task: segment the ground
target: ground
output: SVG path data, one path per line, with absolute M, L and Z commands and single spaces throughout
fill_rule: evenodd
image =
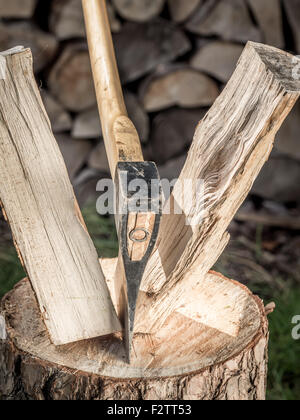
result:
M 255 293 L 264 299 L 265 304 L 276 302 L 276 310 L 269 316 L 270 326 L 270 353 L 268 387 L 267 399 L 272 400 L 300 400 L 300 340 L 296 341 L 292 337 L 292 318 L 300 313 L 299 303 L 300 299 L 300 272 L 299 268 L 300 260 L 300 237 L 295 233 L 281 229 L 272 229 L 252 223 L 243 223 L 233 222 L 230 228 L 232 239 L 227 249 L 216 265 L 215 269 L 230 277 L 243 282 Z M 8 227 L 4 221 L 0 218 L 0 297 L 13 287 L 15 283 L 25 276 L 13 247 Z M 117 239 L 112 218 L 98 217 L 92 205 L 83 210 L 84 217 L 100 256 L 105 257 L 113 257 L 117 255 Z

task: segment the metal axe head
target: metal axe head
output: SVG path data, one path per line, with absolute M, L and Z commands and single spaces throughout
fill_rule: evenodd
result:
M 158 235 L 162 209 L 162 192 L 159 175 L 155 163 L 151 162 L 119 162 L 117 166 L 115 179 L 116 189 L 116 222 L 122 260 L 124 274 L 122 300 L 123 313 L 121 317 L 124 324 L 124 342 L 126 349 L 129 362 L 131 352 L 135 315 L 139 291 L 143 275 L 149 258 L 154 248 Z

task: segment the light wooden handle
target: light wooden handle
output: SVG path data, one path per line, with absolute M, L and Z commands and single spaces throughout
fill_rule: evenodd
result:
M 91 61 L 102 128 L 107 154 L 112 175 L 114 178 L 117 163 L 120 161 L 144 161 L 140 141 L 136 130 L 133 124 L 128 117 L 124 101 L 115 55 L 108 16 L 105 0 L 82 0 Z

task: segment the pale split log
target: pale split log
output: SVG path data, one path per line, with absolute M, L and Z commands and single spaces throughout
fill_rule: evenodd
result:
M 181 183 L 176 184 L 170 199 L 172 205 L 179 204 L 183 210 L 183 215 L 164 215 L 156 248 L 148 264 L 141 287 L 135 323 L 136 332 L 144 333 L 158 330 L 173 310 L 182 304 L 189 295 L 191 289 L 201 283 L 202 279 L 217 260 L 227 243 L 229 236 L 226 230 L 236 212 L 246 197 L 263 165 L 268 158 L 273 146 L 275 135 L 297 100 L 300 92 L 300 81 L 293 78 L 294 56 L 274 48 L 249 42 L 240 58 L 236 71 L 220 96 L 197 128 L 191 149 L 180 177 Z M 194 200 L 192 195 L 183 203 L 181 184 L 187 179 L 195 180 L 204 179 L 205 191 L 203 199 Z M 187 220 L 195 222 L 201 214 L 203 218 L 201 223 L 189 224 Z
M 0 157 L 0 197 L 5 214 L 10 226 L 21 261 L 27 272 L 39 302 L 41 313 L 54 344 L 61 344 L 107 334 L 120 330 L 120 325 L 115 313 L 103 275 L 98 263 L 97 253 L 84 225 L 65 166 L 61 153 L 51 131 L 50 122 L 45 112 L 32 70 L 32 56 L 29 49 L 1 56 L 0 105 L 0 128 L 1 134 Z
M 234 302 L 237 298 L 241 309 L 243 307 L 239 332 L 236 338 L 201 323 L 197 318 L 197 311 L 184 312 L 184 308 L 170 316 L 159 333 L 152 335 L 135 335 L 134 340 L 135 356 L 130 366 L 125 361 L 125 353 L 119 334 L 58 347 L 54 346 L 50 341 L 42 319 L 35 297 L 27 279 L 23 280 L 3 298 L 0 309 L 1 334 L 0 341 L 0 394 L 2 399 L 67 400 L 237 400 L 265 400 L 266 388 L 268 329 L 265 310 L 261 301 L 250 293 L 247 288 L 220 275 L 212 272 L 205 281 L 212 281 L 211 295 L 214 291 L 221 298 L 221 292 L 228 293 L 228 304 L 233 309 Z M 106 275 L 112 278 L 116 260 L 102 260 L 101 263 Z

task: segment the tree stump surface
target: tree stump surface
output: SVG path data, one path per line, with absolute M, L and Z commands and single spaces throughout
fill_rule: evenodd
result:
M 191 308 L 181 308 L 169 317 L 161 331 L 155 335 L 136 334 L 134 340 L 136 357 L 130 366 L 125 363 L 125 356 L 120 334 L 93 339 L 62 346 L 54 346 L 51 342 L 42 318 L 36 298 L 29 281 L 25 279 L 3 298 L 0 308 L 0 399 L 9 400 L 166 400 L 265 400 L 267 363 L 268 325 L 264 307 L 262 301 L 251 293 L 246 287 L 211 271 L 206 281 L 213 281 L 228 297 L 227 301 L 228 307 L 234 305 L 234 295 L 243 302 L 244 309 L 240 315 L 239 332 L 235 337 L 208 326 L 198 321 L 195 312 L 190 314 Z

